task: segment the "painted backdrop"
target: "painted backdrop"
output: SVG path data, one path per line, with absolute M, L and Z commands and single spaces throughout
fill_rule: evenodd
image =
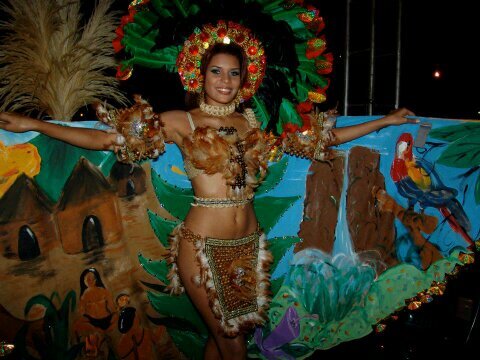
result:
M 267 234 L 275 260 L 272 269 L 272 301 L 267 324 L 248 337 L 249 355 L 265 358 L 305 358 L 318 349 L 327 349 L 346 341 L 366 336 L 398 310 L 404 308 L 414 309 L 442 294 L 447 283 L 445 275 L 454 273 L 473 260 L 472 251 L 480 231 L 480 123 L 420 117 L 421 123 L 388 128 L 338 147 L 336 158 L 328 164 L 285 156 L 270 164 L 270 174 L 258 190 L 254 205 L 261 225 Z M 177 148 L 170 144 L 162 158 L 134 165 L 119 164 L 111 153 L 80 149 L 35 133 L 15 134 L 0 132 L 0 324 L 0 341 L 15 344 L 17 355 L 41 359 L 108 358 L 109 354 L 121 359 L 201 357 L 201 348 L 206 339 L 206 329 L 186 296 L 173 297 L 164 292 L 168 267 L 165 260 L 168 234 L 187 212 L 193 195 Z M 337 126 L 353 125 L 376 117 L 338 117 Z M 63 125 L 89 127 L 102 127 L 96 121 Z

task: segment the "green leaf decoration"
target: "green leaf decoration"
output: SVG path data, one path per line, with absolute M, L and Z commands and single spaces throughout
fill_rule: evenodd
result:
M 257 215 L 258 220 L 263 231 L 268 234 L 271 229 L 279 220 L 286 210 L 292 206 L 294 202 L 300 199 L 300 196 L 288 197 L 272 197 L 264 196 L 266 197 L 255 198 L 254 203 L 254 208 Z
M 205 335 L 208 333 L 207 329 L 201 318 L 188 297 L 185 293 L 178 296 L 173 296 L 163 293 L 155 293 L 148 291 L 147 296 L 154 309 L 160 314 L 172 317 L 177 317 L 190 322 L 198 330 L 200 334 Z
M 169 1 L 161 0 L 152 0 L 151 3 L 155 11 L 159 13 L 163 17 L 173 17 L 180 16 L 184 18 L 194 15 L 199 11 L 200 7 L 196 4 L 192 4 L 193 1 L 189 0 L 167 0 Z
M 181 349 L 182 353 L 189 359 L 196 360 L 203 360 L 203 350 L 206 340 L 197 334 L 193 332 L 182 330 L 177 330 L 169 327 L 167 331 L 171 337 L 178 349 Z
M 450 143 L 438 159 L 438 163 L 453 167 L 460 168 L 470 168 L 474 166 L 480 165 L 480 136 L 476 137 L 469 137 L 467 138 L 462 138 Z
M 158 200 L 171 215 L 183 221 L 190 208 L 193 201 L 193 192 L 191 188 L 185 189 L 170 185 L 164 180 L 153 170 L 151 174 L 152 183 Z
M 277 21 L 283 21 L 287 22 L 293 31 L 296 38 L 301 40 L 305 40 L 311 37 L 312 33 L 306 29 L 302 21 L 299 20 L 297 16 L 300 13 L 305 11 L 305 9 L 300 7 L 293 7 L 290 9 L 286 9 L 281 6 L 281 4 L 275 4 L 278 2 L 275 2 L 268 6 L 263 11 L 271 14 L 273 19 Z M 284 1 L 281 2 L 284 3 Z
M 368 319 L 372 324 L 381 320 L 397 309 L 405 307 L 404 299 L 407 299 L 417 295 L 421 291 L 428 289 L 433 281 L 440 282 L 444 281 L 446 274 L 452 273 L 457 265 L 463 265 L 458 258 L 460 252 L 454 251 L 450 256 L 439 260 L 433 264 L 425 271 L 421 271 L 412 265 L 403 263 L 389 269 L 380 275 L 373 284 L 368 294 L 365 308 Z
M 135 55 L 132 59 L 124 61 L 123 63 L 129 66 L 133 66 L 134 63 L 141 65 L 146 67 L 159 69 L 160 68 L 164 68 L 168 71 L 174 71 L 176 64 L 176 59 L 179 51 L 178 47 L 174 46 L 167 47 L 163 49 L 157 50 L 153 52 L 139 47 L 132 47 L 127 49 Z
M 168 6 L 170 1 L 168 0 L 151 0 L 151 2 L 156 11 L 163 17 L 172 17 L 175 15 L 167 8 Z
M 187 14 L 187 16 L 192 16 L 197 14 L 200 9 L 200 6 L 196 4 L 192 4 L 193 1 L 187 0 L 180 1 L 176 0 L 174 0 L 175 3 L 180 2 L 183 9 L 183 13 Z
M 35 296 L 34 296 L 28 300 L 25 306 L 24 313 L 25 317 L 34 305 L 41 305 L 46 308 L 46 315 L 48 314 L 52 314 L 56 313 L 56 309 L 52 302 L 47 296 L 40 294 Z
M 150 31 L 147 33 L 144 27 L 137 23 L 130 23 L 125 26 L 124 31 L 128 33 L 128 36 L 126 36 L 122 39 L 122 43 L 126 48 L 127 51 L 137 51 L 141 49 L 148 52 L 155 46 L 155 39 L 158 34 L 158 30 Z
M 321 75 L 317 73 L 315 66 L 313 62 L 309 62 L 311 63 L 301 63 L 301 64 L 298 69 L 299 74 L 302 81 L 306 81 L 308 80 L 310 82 L 312 86 L 317 87 L 323 88 L 323 87 L 327 86 L 328 83 L 326 79 Z
M 141 11 L 136 13 L 134 17 L 135 23 L 139 25 L 144 31 L 142 32 L 150 31 L 152 28 L 156 30 L 157 29 L 153 26 L 159 21 L 159 17 L 155 12 L 149 11 Z M 164 14 L 167 16 L 168 12 Z M 130 25 L 132 23 L 130 23 L 126 25 Z
M 429 132 L 429 137 L 431 137 L 439 140 L 443 140 L 449 142 L 453 142 L 458 140 L 462 138 L 468 138 L 470 141 L 472 138 L 480 138 L 480 124 L 471 122 L 463 124 L 448 126 L 434 129 Z
M 140 280 L 141 283 L 146 287 L 153 290 L 161 292 L 165 292 L 166 287 L 165 285 L 161 285 L 156 283 L 152 283 Z
M 55 202 L 57 202 L 65 184 L 73 169 L 81 157 L 84 157 L 95 165 L 99 167 L 103 174 L 107 177 L 116 159 L 114 154 L 110 152 L 87 150 L 69 145 L 66 143 L 40 134 L 29 142 L 37 147 L 40 156 L 42 160 L 40 173 L 35 178 L 36 182 L 48 197 Z
M 137 12 L 132 23 L 128 23 L 123 27 L 124 35 L 121 41 L 125 49 L 126 59 L 121 62 L 123 70 L 132 69 L 137 65 L 149 68 L 164 68 L 168 71 L 176 71 L 176 62 L 172 57 L 177 56 L 179 49 L 169 52 L 168 48 L 157 49 L 155 45 L 159 39 L 169 41 L 179 48 L 185 40 L 169 34 L 171 29 L 165 32 L 161 25 L 163 20 L 170 24 L 177 22 L 180 30 L 189 24 L 200 26 L 197 20 L 210 17 L 206 14 L 217 13 L 218 5 L 216 1 L 206 1 L 199 3 L 193 0 L 153 0 L 145 4 L 137 6 Z M 309 91 L 313 91 L 318 87 L 323 88 L 329 85 L 324 75 L 316 73 L 315 60 L 322 59 L 322 55 L 315 59 L 307 59 L 305 55 L 307 41 L 317 36 L 306 24 L 299 19 L 299 14 L 305 14 L 315 8 L 301 2 L 287 2 L 283 0 L 243 0 L 237 5 L 246 9 L 250 6 L 256 8 L 261 7 L 261 12 L 274 22 L 287 24 L 298 46 L 296 46 L 296 56 L 300 64 L 296 71 L 282 71 L 290 85 L 290 94 L 284 98 L 293 99 L 297 102 L 307 101 Z M 266 90 L 260 87 L 259 91 L 260 97 L 253 96 L 253 108 L 261 124 L 261 129 L 265 129 L 269 123 L 278 123 L 279 119 L 271 119 L 271 115 L 260 98 L 269 95 L 264 93 Z M 279 63 L 283 61 L 273 59 L 267 64 L 269 70 L 276 67 L 275 63 Z M 290 121 L 295 122 L 295 118 Z
M 300 127 L 303 125 L 302 119 L 298 113 L 294 104 L 288 100 L 284 98 L 280 106 L 279 115 L 279 120 L 277 123 L 277 131 L 280 135 L 283 131 L 283 126 L 288 123 L 294 124 Z
M 268 124 L 269 118 L 270 120 L 270 115 L 263 101 L 256 95 L 252 97 L 253 107 L 253 109 L 257 119 L 261 124 L 261 129 L 264 130 Z
M 291 87 L 294 93 L 295 97 L 298 102 L 303 102 L 307 100 L 308 96 L 308 92 L 312 90 L 311 87 L 307 86 L 304 82 L 296 81 L 295 84 L 291 83 L 290 84 Z
M 285 278 L 285 275 L 281 277 L 273 280 L 271 280 L 271 283 L 270 290 L 272 294 L 271 297 L 274 298 L 277 294 L 283 283 Z
M 51 299 L 60 298 L 54 292 L 50 298 L 42 294 L 34 296 L 28 300 L 23 313 L 27 315 L 31 308 L 36 305 L 43 305 L 46 309 L 44 320 L 45 326 L 48 326 L 50 342 L 49 346 L 45 350 L 45 358 L 56 360 L 60 360 L 69 358 L 73 359 L 76 357 L 68 357 L 68 353 L 76 353 L 75 348 L 69 348 L 69 326 L 70 312 L 74 312 L 76 301 L 76 295 L 73 290 L 68 292 L 58 311 Z M 16 336 L 16 344 L 19 348 L 21 353 L 25 345 L 24 341 L 26 333 L 19 332 Z
M 268 248 L 273 256 L 274 260 L 271 266 L 271 273 L 274 273 L 279 262 L 284 256 L 287 251 L 296 243 L 300 242 L 301 239 L 299 237 L 291 236 L 285 237 L 276 237 L 268 240 L 268 244 L 269 244 Z
M 166 285 L 170 283 L 167 276 L 169 269 L 166 259 L 158 260 L 160 261 L 154 261 L 146 258 L 139 253 L 138 258 L 141 265 L 149 274 L 155 277 Z
M 69 291 L 65 297 L 64 301 L 62 303 L 60 310 L 60 312 L 64 317 L 67 316 L 70 311 L 74 311 L 76 307 L 76 295 L 75 291 L 71 290 L 72 291 Z M 60 302 L 60 297 L 58 297 L 58 298 Z
M 282 179 L 288 165 L 288 157 L 285 156 L 279 161 L 268 167 L 268 174 L 260 186 L 255 190 L 256 196 L 266 193 L 271 190 L 279 184 Z
M 471 122 L 463 124 L 443 127 L 433 130 L 429 133 L 429 137 L 445 141 L 450 143 L 438 159 L 438 163 L 452 167 L 461 168 L 472 168 L 480 164 L 480 153 L 479 149 L 480 139 L 480 124 Z M 480 174 L 476 181 L 474 189 L 474 195 L 476 204 L 480 204 Z
M 169 235 L 173 230 L 181 221 L 172 221 L 161 217 L 156 214 L 148 209 L 147 212 L 149 219 L 151 225 L 153 229 L 155 234 L 165 248 L 169 248 Z

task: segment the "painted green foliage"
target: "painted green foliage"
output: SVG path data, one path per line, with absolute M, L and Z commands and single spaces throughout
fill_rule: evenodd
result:
M 47 343 L 43 344 L 44 358 L 55 360 L 75 359 L 80 352 L 84 345 L 83 343 L 69 347 L 69 321 L 70 313 L 74 311 L 76 306 L 76 294 L 72 289 L 65 297 L 62 301 L 58 293 L 54 292 L 49 299 L 46 295 L 37 295 L 32 297 L 25 306 L 24 313 L 26 317 L 32 307 L 40 305 L 46 309 L 43 321 L 43 329 Z M 25 326 L 17 334 L 16 343 L 16 348 L 17 354 L 26 359 L 32 358 L 27 351 L 26 335 L 27 327 Z M 61 304 L 57 310 L 55 303 Z
M 341 343 L 364 337 L 372 332 L 372 326 L 386 317 L 405 306 L 405 299 L 415 297 L 419 292 L 429 288 L 433 281 L 442 282 L 446 273 L 452 273 L 457 265 L 461 265 L 458 252 L 454 252 L 449 257 L 438 261 L 426 271 L 419 270 L 414 266 L 403 263 L 387 270 L 374 280 L 374 273 L 353 264 L 346 266 L 340 262 L 334 263 L 330 261 L 324 263 L 314 262 L 315 270 L 309 269 L 306 273 L 304 266 L 292 267 L 286 281 L 272 300 L 269 315 L 270 321 L 263 330 L 264 338 L 278 325 L 289 307 L 294 307 L 300 318 L 300 334 L 294 341 L 282 346 L 282 350 L 296 359 L 308 358 L 316 349 L 329 349 Z M 256 347 L 252 342 L 249 347 L 252 353 L 258 353 Z M 325 269 L 332 273 L 326 275 Z M 300 283 L 295 284 L 297 276 Z
M 160 322 L 167 326 L 170 335 L 181 351 L 190 358 L 194 358 L 202 353 L 202 349 L 207 337 L 207 330 L 197 312 L 186 295 L 172 296 L 158 291 L 158 286 L 151 284 L 145 284 L 151 288 L 147 295 L 152 305 L 157 312 L 163 316 Z M 159 201 L 166 210 L 180 220 L 176 221 L 167 220 L 150 211 L 148 213 L 151 225 L 157 237 L 164 247 L 168 247 L 168 236 L 176 225 L 183 219 L 189 210 L 193 195 L 192 190 L 175 187 L 164 180 L 152 170 L 152 182 Z M 263 183 L 257 190 L 257 197 L 254 203 L 255 210 L 260 224 L 266 233 L 277 223 L 288 208 L 300 198 L 296 197 L 274 197 L 265 195 L 277 186 L 283 178 L 289 160 L 285 156 L 282 160 L 270 166 L 268 175 Z M 149 260 L 139 254 L 139 260 L 143 268 L 150 274 L 166 285 L 170 284 L 167 278 L 169 267 L 165 259 L 157 260 Z M 290 237 L 274 238 L 269 240 L 269 248 L 273 254 L 274 260 L 271 271 L 273 273 L 280 260 L 293 245 L 301 239 L 297 237 Z M 280 288 L 283 278 L 272 281 L 272 289 L 274 293 Z
M 480 124 L 471 122 L 462 124 L 444 127 L 432 130 L 429 134 L 430 137 L 447 142 L 448 146 L 443 152 L 437 161 L 441 164 L 452 167 L 461 168 L 469 168 L 473 172 L 477 172 L 477 178 L 474 191 L 476 203 L 480 205 Z

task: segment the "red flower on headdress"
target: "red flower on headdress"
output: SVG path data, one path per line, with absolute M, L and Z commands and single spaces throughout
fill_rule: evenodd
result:
M 114 47 L 114 52 L 117 53 L 121 51 L 124 47 L 121 43 L 121 39 L 119 36 L 112 41 L 113 49 Z
M 296 132 L 299 128 L 299 126 L 295 124 L 290 123 L 286 123 L 283 127 L 283 132 L 292 133 Z
M 319 38 L 313 38 L 308 40 L 307 42 L 306 55 L 307 59 L 311 59 L 315 58 L 319 56 L 325 51 L 326 47 L 326 42 L 323 36 Z
M 312 6 L 307 6 L 306 8 L 307 10 L 298 14 L 297 13 L 297 17 L 305 24 L 306 28 L 313 32 L 315 34 L 319 33 L 325 28 L 325 24 L 323 18 L 319 14 L 319 10 Z
M 315 59 L 315 64 L 316 70 L 318 74 L 329 74 L 332 72 L 333 68 L 333 63 L 332 65 L 333 59 L 333 55 L 330 53 L 326 54 L 324 54 L 322 58 Z
M 135 8 L 131 7 L 130 9 L 129 7 L 129 11 L 128 15 L 125 15 L 121 17 L 121 25 L 122 27 L 134 21 L 134 17 L 137 12 Z
M 299 114 L 303 114 L 311 112 L 313 108 L 313 103 L 308 100 L 307 100 L 303 102 L 299 102 L 301 103 L 297 104 L 296 109 Z

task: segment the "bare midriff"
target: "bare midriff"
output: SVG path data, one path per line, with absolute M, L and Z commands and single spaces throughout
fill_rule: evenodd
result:
M 243 205 L 237 206 L 216 208 L 212 207 L 198 207 L 192 206 L 184 222 L 186 227 L 195 233 L 202 236 L 223 239 L 234 239 L 243 237 L 256 231 L 258 226 L 252 202 Z M 222 174 L 216 174 L 212 175 L 200 175 L 192 179 L 192 186 L 197 197 L 208 198 L 227 198 L 228 185 L 226 184 Z

